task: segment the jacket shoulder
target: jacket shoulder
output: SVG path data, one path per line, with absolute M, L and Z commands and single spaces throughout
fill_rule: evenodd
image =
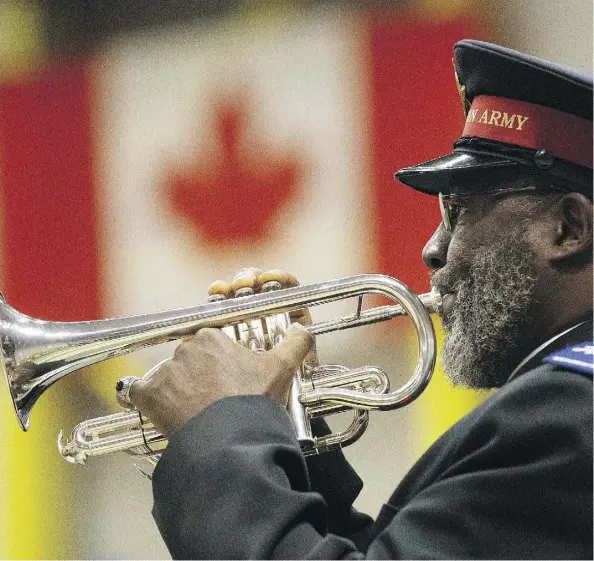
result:
M 509 382 L 480 404 L 443 434 L 426 452 L 404 479 L 400 491 L 407 490 L 406 496 L 416 492 L 440 479 L 449 477 L 461 472 L 502 467 L 525 462 L 550 462 L 554 457 L 590 462 L 589 467 L 585 464 L 580 466 L 591 474 L 592 438 L 593 384 L 590 378 L 551 364 L 546 364 L 530 370 Z M 571 463 L 563 461 L 564 469 L 572 470 Z
M 532 427 L 541 431 L 544 423 L 550 426 L 580 428 L 592 430 L 592 412 L 593 386 L 591 377 L 559 365 L 550 363 L 546 363 L 528 371 L 504 385 L 462 420 L 460 429 L 472 433 L 473 427 L 481 427 L 485 424 L 495 423 L 503 434 L 515 435 L 524 433 Z
M 413 546 L 421 542 L 435 547 L 421 556 L 428 558 L 443 557 L 444 546 L 456 558 L 592 558 L 592 382 L 587 377 L 548 363 L 533 369 L 507 383 L 444 434 L 426 453 L 407 475 L 382 511 L 378 524 L 386 529 L 381 542 L 397 541 L 401 552 L 404 559 L 418 556 Z M 420 521 L 426 521 L 425 531 L 416 534 Z M 398 537 L 402 534 L 407 536 L 405 545 Z

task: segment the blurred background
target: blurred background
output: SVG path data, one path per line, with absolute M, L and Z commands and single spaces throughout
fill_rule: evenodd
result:
M 466 37 L 488 40 L 574 66 L 592 68 L 592 0 L 431 0 L 369 1 L 55 0 L 23 2 L 0 0 L 0 286 L 9 303 L 26 314 L 43 319 L 71 321 L 144 313 L 204 302 L 208 284 L 217 278 L 230 279 L 241 266 L 289 269 L 305 284 L 358 273 L 377 272 L 394 275 L 420 293 L 429 289 L 420 251 L 440 219 L 436 201 L 395 184 L 393 171 L 448 151 L 462 129 L 463 115 L 452 71 L 452 43 Z M 112 389 L 122 374 L 141 375 L 173 349 L 166 346 L 111 360 L 69 376 L 47 391 L 33 410 L 30 432 L 19 431 L 6 390 L 0 393 L 0 557 L 14 559 L 136 559 L 169 557 L 151 517 L 151 488 L 124 454 L 91 459 L 85 468 L 64 463 L 56 449 L 56 435 L 84 419 L 118 411 Z M 367 433 L 345 452 L 367 483 L 356 505 L 374 516 L 411 464 L 447 428 L 485 396 L 451 388 L 438 370 L 429 388 L 412 406 L 389 413 L 373 413 Z M 396 386 L 408 378 L 416 360 L 416 342 L 410 324 L 405 320 L 322 339 L 318 343 L 322 361 L 357 366 L 373 363 L 387 370 Z M 330 316 L 322 308 L 313 311 L 315 320 Z M 334 306 L 337 311 L 352 310 L 347 303 Z

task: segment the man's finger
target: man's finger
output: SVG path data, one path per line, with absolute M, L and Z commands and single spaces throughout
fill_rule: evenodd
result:
M 223 296 L 227 298 L 231 296 L 233 292 L 231 285 L 225 281 L 221 280 L 217 280 L 210 284 L 208 288 L 208 292 L 209 296 Z
M 312 321 L 312 317 L 308 308 L 300 308 L 300 309 L 290 312 L 290 317 L 292 322 L 296 322 L 304 326 L 311 325 Z
M 257 282 L 262 285 L 268 282 L 278 282 L 282 288 L 286 288 L 299 286 L 299 281 L 293 274 L 281 269 L 272 269 L 259 274 L 257 278 Z
M 283 269 L 272 269 L 261 273 L 257 278 L 258 284 L 262 286 L 269 282 L 278 282 L 282 289 L 300 286 L 299 280 L 294 275 Z M 311 316 L 307 308 L 303 308 L 301 309 L 290 311 L 290 317 L 292 321 L 296 321 L 304 325 L 308 325 L 312 323 Z
M 231 284 L 231 287 L 235 293 L 243 289 L 250 289 L 255 291 L 259 291 L 260 287 L 259 283 L 257 281 L 258 276 L 262 272 L 261 269 L 253 267 L 241 268 L 236 272 Z
M 128 393 L 128 399 L 132 406 L 139 410 L 142 410 L 144 404 L 146 403 L 147 389 L 146 387 L 148 382 L 142 379 L 137 379 L 130 387 Z
M 269 353 L 281 361 L 292 373 L 301 366 L 314 344 L 314 339 L 312 335 L 298 323 L 291 325 L 287 332 L 285 339 L 273 348 Z

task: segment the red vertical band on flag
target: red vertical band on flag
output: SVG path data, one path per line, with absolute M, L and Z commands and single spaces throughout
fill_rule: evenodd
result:
M 428 272 L 421 259 L 422 248 L 441 220 L 436 200 L 432 197 L 417 192 L 397 182 L 393 176 L 395 170 L 450 152 L 463 126 L 464 116 L 454 79 L 454 73 L 451 61 L 454 43 L 467 36 L 472 36 L 472 23 L 469 18 L 424 21 L 419 18 L 407 18 L 397 12 L 382 18 L 375 16 L 370 19 L 370 44 L 371 90 L 373 103 L 372 128 L 372 175 L 376 228 L 376 260 L 380 272 L 395 276 L 417 292 L 426 292 L 428 288 Z
M 380 271 L 397 277 L 419 294 L 429 290 L 428 270 L 421 258 L 422 249 L 441 220 L 436 198 L 419 193 L 397 182 L 392 176 L 396 170 L 450 152 L 465 119 L 456 87 L 451 59 L 455 42 L 465 37 L 475 37 L 472 15 L 462 14 L 443 20 L 406 19 L 396 15 L 382 21 L 375 18 L 371 24 L 371 55 L 373 104 L 373 187 L 376 222 L 376 241 L 377 261 Z M 433 441 L 477 403 L 477 396 L 469 390 L 453 389 L 443 376 L 438 361 L 437 372 L 429 386 L 411 409 L 412 425 L 417 428 L 408 446 L 417 454 L 422 453 Z M 416 355 L 416 346 L 411 344 L 411 354 Z M 436 323 L 438 338 L 442 333 Z
M 6 84 L 0 87 L 0 185 L 4 210 L 3 275 L 3 290 L 10 304 L 24 312 L 41 318 L 62 320 L 93 319 L 100 316 L 96 203 L 93 178 L 91 113 L 89 71 L 83 61 L 46 70 L 15 84 Z
M 2 289 L 11 305 L 24 313 L 44 319 L 71 321 L 100 317 L 98 248 L 95 186 L 93 178 L 93 148 L 89 73 L 84 60 L 71 64 L 44 70 L 19 82 L 0 85 L 0 195 L 3 209 L 2 248 Z M 76 558 L 79 545 L 68 540 L 63 528 L 76 529 L 76 509 L 63 507 L 64 498 L 73 484 L 74 473 L 64 469 L 55 448 L 55 423 L 57 418 L 67 427 L 75 421 L 69 417 L 80 399 L 80 392 L 73 392 L 70 378 L 57 385 L 50 399 L 43 397 L 33 410 L 31 431 L 25 436 L 17 429 L 16 420 L 7 418 L 4 436 L 11 453 L 2 467 L 4 478 L 2 508 L 10 513 L 1 549 L 9 558 Z

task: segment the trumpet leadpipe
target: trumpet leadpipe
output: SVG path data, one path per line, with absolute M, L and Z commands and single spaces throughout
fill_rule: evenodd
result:
M 308 332 L 315 336 L 336 331 L 369 325 L 408 315 L 408 313 L 402 305 L 397 304 L 389 306 L 380 306 L 365 310 L 358 309 L 355 313 L 315 323 L 304 327 Z M 441 297 L 437 292 L 434 291 L 417 296 L 427 311 L 431 314 L 441 315 L 442 304 Z

